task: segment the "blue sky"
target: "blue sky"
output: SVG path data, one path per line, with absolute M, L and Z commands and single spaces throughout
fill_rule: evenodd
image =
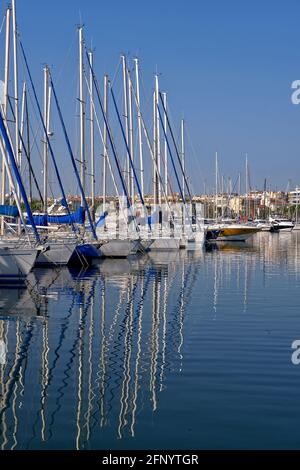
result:
M 53 67 L 66 116 L 70 119 L 75 105 L 71 92 L 76 70 L 76 26 L 81 18 L 85 26 L 86 41 L 95 47 L 96 72 L 100 79 L 105 71 L 114 76 L 121 51 L 140 58 L 146 93 L 151 96 L 154 72 L 158 70 L 162 88 L 168 92 L 173 122 L 178 127 L 181 116 L 185 117 L 190 138 L 187 144 L 188 166 L 194 191 L 201 192 L 206 178 L 208 187 L 212 188 L 214 179 L 214 153 L 218 150 L 222 174 L 235 180 L 239 171 L 244 175 L 244 154 L 248 153 L 252 187 L 262 187 L 264 178 L 275 188 L 286 188 L 289 178 L 293 185 L 300 184 L 300 107 L 291 104 L 291 83 L 300 77 L 300 2 L 295 0 L 257 0 L 247 1 L 235 0 L 137 1 L 55 0 L 49 1 L 28 0 L 17 2 L 19 28 L 36 81 L 42 80 L 41 69 L 45 61 Z M 1 19 L 4 13 L 4 2 L 1 2 Z M 1 43 L 5 39 L 1 33 Z

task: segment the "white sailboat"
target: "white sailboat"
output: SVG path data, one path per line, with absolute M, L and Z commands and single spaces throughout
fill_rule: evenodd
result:
M 23 284 L 27 276 L 33 267 L 36 261 L 39 251 L 38 249 L 34 248 L 26 248 L 0 245 L 0 282 L 1 286 L 6 285 L 18 285 Z

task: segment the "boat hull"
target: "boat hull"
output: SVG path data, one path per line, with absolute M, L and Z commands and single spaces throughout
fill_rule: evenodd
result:
M 0 282 L 1 286 L 7 285 L 12 286 L 18 286 L 24 284 L 27 276 L 32 269 L 36 261 L 38 253 L 38 250 L 33 248 L 26 248 L 0 247 Z
M 136 241 L 121 239 L 113 239 L 103 244 L 100 249 L 103 257 L 112 258 L 126 258 L 130 255 L 136 253 L 138 248 L 138 245 Z
M 202 249 L 205 239 L 205 232 L 203 231 L 204 232 L 200 231 L 202 232 L 197 232 L 194 238 L 191 238 L 187 239 L 186 249 L 189 251 L 193 251 L 197 250 Z
M 99 258 L 100 254 L 98 246 L 92 243 L 83 243 L 76 246 L 70 259 L 68 264 L 71 265 L 88 265 L 92 263 L 94 259 Z
M 220 231 L 215 241 L 245 241 L 255 234 L 261 231 L 261 229 L 256 227 L 219 227 L 218 230 L 221 230 Z M 208 230 L 212 230 L 214 229 L 210 229 Z
M 271 227 L 270 232 L 276 233 L 283 232 L 291 232 L 294 228 L 295 227 L 290 225 L 286 226 L 282 225 L 277 226 L 275 225 Z
M 171 238 L 166 238 L 160 237 L 162 238 L 155 238 L 153 242 L 150 247 L 150 251 L 170 251 L 179 250 L 180 248 L 180 241 L 179 239 Z
M 65 266 L 69 263 L 72 256 L 76 247 L 76 243 L 55 243 L 57 242 L 52 243 L 50 242 L 48 250 L 40 254 L 37 259 L 35 266 L 37 267 L 54 266 Z

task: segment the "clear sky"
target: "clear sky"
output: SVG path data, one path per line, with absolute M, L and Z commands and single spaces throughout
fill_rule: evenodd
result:
M 300 0 L 159 0 L 110 0 L 19 0 L 17 4 L 19 29 L 36 79 L 41 79 L 42 64 L 46 62 L 54 66 L 54 72 L 59 78 L 59 93 L 64 95 L 63 103 L 68 117 L 72 107 L 67 102 L 75 72 L 76 54 L 76 23 L 84 22 L 86 41 L 92 42 L 96 55 L 96 71 L 100 78 L 105 71 L 114 76 L 121 51 L 133 56 L 138 55 L 141 61 L 144 81 L 150 97 L 153 84 L 153 74 L 158 70 L 163 89 L 168 92 L 173 121 L 178 127 L 181 116 L 185 117 L 189 133 L 187 158 L 194 191 L 201 192 L 206 178 L 208 187 L 212 188 L 214 179 L 214 153 L 218 150 L 222 175 L 235 179 L 240 170 L 244 176 L 244 154 L 248 153 L 252 187 L 262 187 L 265 176 L 273 187 L 286 188 L 290 178 L 293 185 L 300 184 L 300 106 L 291 104 L 291 83 L 300 77 Z M 1 1 L 1 19 L 6 2 Z M 0 39 L 4 42 L 3 30 Z

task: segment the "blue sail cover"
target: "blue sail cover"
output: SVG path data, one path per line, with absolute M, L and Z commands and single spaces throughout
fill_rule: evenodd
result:
M 12 217 L 14 218 L 19 216 L 19 212 L 17 206 L 5 205 L 0 205 L 0 215 L 3 216 Z
M 106 210 L 99 218 L 97 222 L 96 223 L 96 227 L 100 227 L 104 225 L 105 224 L 105 220 L 108 215 L 108 213 Z
M 55 224 L 59 225 L 64 224 L 84 224 L 85 220 L 85 211 L 83 207 L 79 207 L 79 208 L 76 212 L 72 213 L 69 215 L 47 216 L 47 220 L 48 224 Z
M 84 208 L 80 207 L 78 210 L 70 215 L 60 215 L 56 216 L 44 215 L 33 215 L 33 219 L 36 226 L 45 227 L 49 224 L 54 224 L 58 225 L 69 224 L 73 223 L 76 224 L 84 224 L 85 218 L 85 213 Z M 31 225 L 27 219 L 27 225 Z
M 48 225 L 47 222 L 47 215 L 33 215 L 33 219 L 36 226 L 41 226 L 43 227 Z

